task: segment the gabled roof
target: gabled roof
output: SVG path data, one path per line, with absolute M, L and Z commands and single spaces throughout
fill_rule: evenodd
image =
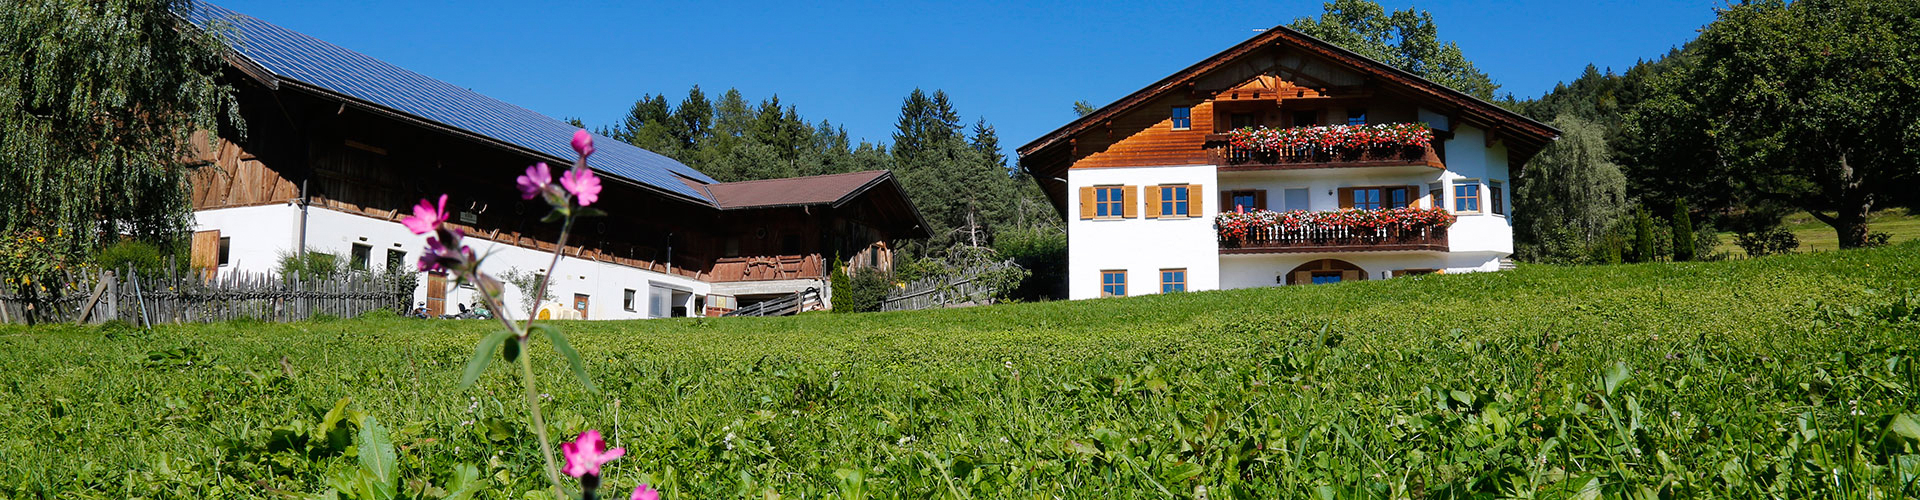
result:
M 1468 123 L 1490 124 L 1498 128 L 1503 137 L 1521 139 L 1531 151 L 1536 151 L 1559 135 L 1559 131 L 1550 126 L 1483 100 L 1281 25 L 1276 26 L 1082 117 L 1019 148 L 1018 152 L 1023 158 L 1061 144 L 1067 139 L 1157 98 L 1185 87 L 1190 83 L 1245 56 L 1278 44 L 1286 44 L 1351 67 L 1371 76 L 1395 83 L 1433 101 L 1454 107 Z M 1034 171 L 1023 160 L 1023 166 L 1040 178 L 1051 178 Z
M 458 131 L 558 163 L 571 163 L 575 156 L 568 142 L 576 128 L 566 122 L 386 63 L 346 48 L 205 2 L 196 1 L 188 11 L 177 14 L 200 27 L 230 27 L 230 44 L 242 59 L 270 73 L 269 86 L 288 83 Z M 597 171 L 703 204 L 713 204 L 706 194 L 680 181 L 681 177 L 710 184 L 714 179 L 675 160 L 604 136 L 595 136 L 596 152 L 590 164 Z M 244 65 L 241 69 L 258 78 L 268 76 Z

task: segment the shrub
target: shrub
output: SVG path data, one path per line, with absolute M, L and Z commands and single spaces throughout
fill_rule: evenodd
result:
M 1632 252 L 1629 259 L 1633 262 L 1649 262 L 1655 260 L 1657 256 L 1654 232 L 1654 223 L 1653 219 L 1646 209 L 1643 207 L 1636 210 L 1634 222 L 1634 234 L 1632 242 Z
M 1016 264 L 1030 272 L 1007 297 L 1017 300 L 1030 301 L 1058 299 L 1066 297 L 1067 240 L 1064 232 L 1054 228 L 1035 227 L 1013 229 L 1002 232 L 995 237 L 994 249 L 1002 257 L 1012 259 Z
M 297 278 L 303 281 L 309 281 L 328 280 L 347 272 L 343 260 L 339 259 L 337 255 L 324 252 L 309 251 L 302 253 L 280 253 L 280 264 L 277 270 L 283 278 Z
M 1690 217 L 1688 203 L 1683 199 L 1675 203 L 1672 225 L 1672 229 L 1674 245 L 1673 260 L 1678 261 L 1688 261 L 1695 260 L 1698 248 L 1693 226 Z
M 868 312 L 879 311 L 884 300 L 889 292 L 893 289 L 892 280 L 887 274 L 870 269 L 860 271 L 856 274 L 849 275 L 844 268 L 835 271 L 831 276 L 832 302 L 834 312 Z
M 1878 247 L 1887 246 L 1891 240 L 1891 234 L 1884 232 L 1873 232 L 1868 235 L 1865 247 Z
M 1742 248 L 1749 256 L 1754 257 L 1789 253 L 1795 251 L 1799 245 L 1797 237 L 1790 231 L 1782 227 L 1775 227 L 1751 233 L 1742 233 L 1736 237 L 1736 244 Z

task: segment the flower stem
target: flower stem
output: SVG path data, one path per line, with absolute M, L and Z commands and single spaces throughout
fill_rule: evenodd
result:
M 524 382 L 526 399 L 532 422 L 540 444 L 546 473 L 552 485 L 555 498 L 561 500 L 566 498 L 562 490 L 559 473 L 554 460 L 552 448 L 538 399 L 535 376 L 531 368 L 530 357 L 527 347 L 528 342 L 525 336 L 515 340 L 521 342 L 521 352 L 519 359 Z
M 533 300 L 533 307 L 529 312 L 525 322 L 525 327 L 520 330 L 523 336 L 530 332 L 531 326 L 544 299 L 551 279 L 564 250 L 574 219 L 570 214 L 566 218 L 547 272 L 543 274 Z

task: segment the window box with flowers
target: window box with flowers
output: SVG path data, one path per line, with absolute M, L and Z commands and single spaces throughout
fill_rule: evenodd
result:
M 1263 210 L 1221 213 L 1214 222 L 1223 253 L 1349 250 L 1361 251 L 1408 250 L 1445 251 L 1447 247 L 1446 230 L 1457 218 L 1444 209 L 1404 207 L 1374 210 L 1300 211 L 1279 212 Z
M 1425 123 L 1385 123 L 1369 125 L 1333 125 L 1284 128 L 1246 127 L 1211 136 L 1212 153 L 1221 165 L 1270 164 L 1274 165 L 1358 162 L 1380 162 L 1398 164 L 1437 162 L 1437 157 L 1431 155 L 1433 132 Z

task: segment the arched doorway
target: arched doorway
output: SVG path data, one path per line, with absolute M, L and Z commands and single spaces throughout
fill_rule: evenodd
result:
M 1366 279 L 1367 273 L 1358 266 L 1344 260 L 1332 259 L 1320 259 L 1305 263 L 1288 272 L 1286 276 L 1286 284 L 1291 285 L 1335 283 L 1345 281 L 1361 281 Z

